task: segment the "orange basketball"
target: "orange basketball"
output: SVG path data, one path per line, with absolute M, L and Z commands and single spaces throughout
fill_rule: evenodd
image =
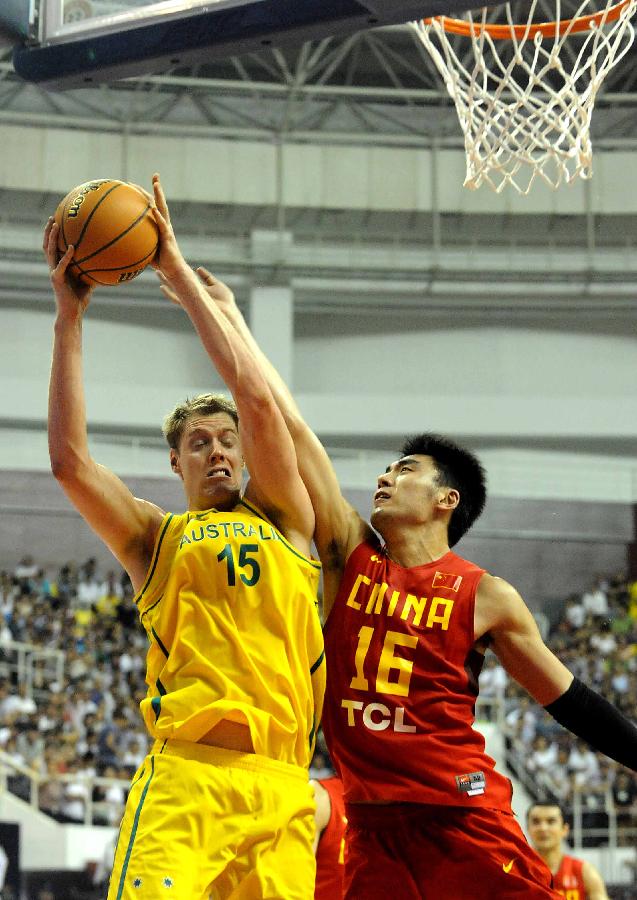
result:
M 59 225 L 58 248 L 64 253 L 70 243 L 74 248 L 73 258 L 69 268 L 70 273 L 86 284 L 115 285 L 125 283 L 136 277 L 154 259 L 158 243 L 158 231 L 147 199 L 139 189 L 127 183 L 110 179 L 98 179 L 75 187 L 60 203 L 55 214 L 55 222 Z

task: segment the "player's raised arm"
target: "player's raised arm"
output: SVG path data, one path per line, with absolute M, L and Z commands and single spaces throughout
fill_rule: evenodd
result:
M 476 639 L 488 633 L 492 640 L 492 648 L 510 675 L 564 727 L 609 757 L 637 772 L 637 728 L 619 710 L 573 675 L 544 643 L 534 619 L 518 592 L 504 580 L 485 573 L 481 579 L 476 598 L 475 627 Z
M 57 247 L 57 226 L 50 218 L 45 230 L 43 249 L 48 263 L 57 306 L 50 380 L 48 428 L 50 461 L 53 473 L 70 500 L 91 527 L 107 545 L 128 572 L 136 588 L 140 586 L 149 563 L 156 532 L 162 517 L 162 511 L 152 504 L 135 498 L 116 475 L 93 460 L 89 453 L 83 383 L 82 354 L 82 327 L 83 317 L 90 300 L 91 288 L 71 280 L 66 271 L 74 250 L 71 245 L 60 259 Z
M 246 344 L 263 373 L 294 442 L 299 471 L 309 493 L 316 516 L 314 539 L 322 561 L 326 580 L 325 608 L 328 613 L 332 594 L 329 584 L 333 574 L 335 580 L 339 577 L 348 554 L 371 530 L 343 496 L 331 461 L 323 445 L 304 419 L 294 398 L 280 375 L 261 350 L 250 331 L 236 303 L 231 290 L 201 266 L 197 273 L 208 294 Z M 164 286 L 169 296 L 171 291 Z
M 239 427 L 245 459 L 250 473 L 252 487 L 249 493 L 265 510 L 291 540 L 309 553 L 314 526 L 314 514 L 308 493 L 300 477 L 292 439 L 261 370 L 247 346 L 205 290 L 199 278 L 186 263 L 178 247 L 170 222 L 169 213 L 158 176 L 153 177 L 156 205 L 155 213 L 160 235 L 159 268 L 191 320 L 205 349 L 234 398 L 239 416 Z

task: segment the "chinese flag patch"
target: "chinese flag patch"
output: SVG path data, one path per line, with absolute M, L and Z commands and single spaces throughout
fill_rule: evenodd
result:
M 436 571 L 433 581 L 433 588 L 445 588 L 456 592 L 458 591 L 462 581 L 462 576 Z

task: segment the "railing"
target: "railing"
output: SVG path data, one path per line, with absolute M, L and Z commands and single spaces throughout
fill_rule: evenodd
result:
M 15 681 L 19 684 L 26 684 L 28 696 L 32 696 L 34 691 L 43 693 L 52 682 L 62 683 L 64 675 L 65 655 L 63 651 L 26 643 L 9 640 L 0 642 L 0 674 L 10 679 L 15 675 Z
M 125 805 L 108 801 L 97 801 L 93 799 L 94 787 L 108 788 L 116 786 L 124 791 L 124 799 L 131 784 L 126 780 L 88 775 L 81 773 L 59 775 L 41 774 L 35 770 L 19 763 L 3 751 L 0 751 L 0 795 L 6 792 L 12 793 L 29 804 L 33 808 L 67 824 L 102 825 L 118 825 Z M 83 807 L 83 816 L 77 819 L 63 816 L 61 806 L 69 802 L 80 802 Z M 52 788 L 51 795 L 58 798 L 58 803 L 50 807 L 46 801 L 45 788 Z M 74 793 L 69 793 L 68 785 L 73 785 Z
M 571 833 L 574 850 L 579 851 L 584 847 L 606 846 L 612 849 L 620 847 L 634 846 L 637 841 L 637 818 L 633 826 L 618 825 L 618 812 L 611 790 L 607 788 L 597 789 L 584 785 L 575 787 L 568 799 L 557 801 L 545 785 L 528 770 L 525 764 L 525 758 L 511 746 L 507 747 L 505 754 L 507 766 L 526 790 L 533 800 L 555 802 L 572 814 L 572 822 Z M 598 799 L 595 806 L 591 807 L 588 802 L 592 796 Z

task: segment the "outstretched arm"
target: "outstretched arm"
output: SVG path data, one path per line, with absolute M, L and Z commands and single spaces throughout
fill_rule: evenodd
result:
M 544 643 L 532 615 L 517 591 L 504 580 L 485 574 L 481 579 L 476 598 L 475 621 L 475 639 L 487 634 L 491 636 L 493 650 L 509 673 L 564 727 L 599 751 L 637 772 L 637 727 L 609 702 L 575 678 L 572 674 Z
M 43 248 L 48 264 L 57 307 L 50 378 L 48 428 L 50 461 L 53 474 L 74 506 L 127 570 L 136 589 L 140 587 L 150 561 L 155 537 L 164 512 L 151 503 L 135 498 L 121 480 L 111 471 L 95 462 L 90 455 L 88 446 L 82 363 L 82 327 L 83 317 L 91 297 L 91 289 L 72 279 L 66 271 L 74 250 L 71 245 L 61 257 L 57 248 L 58 226 L 50 218 L 45 229 Z
M 242 446 L 256 499 L 288 537 L 304 551 L 309 552 L 314 526 L 314 512 L 306 489 L 300 477 L 292 440 L 266 381 L 250 350 L 208 294 L 198 277 L 185 261 L 176 241 L 159 176 L 155 175 L 153 181 L 156 207 L 154 211 L 160 235 L 159 268 L 172 299 L 176 299 L 189 316 L 205 349 L 234 398 L 237 406 Z
M 324 613 L 329 613 L 346 559 L 353 548 L 365 537 L 372 534 L 371 530 L 343 496 L 331 461 L 321 442 L 305 421 L 292 394 L 278 372 L 264 354 L 251 333 L 235 301 L 232 291 L 201 266 L 197 274 L 208 295 L 240 337 L 264 375 L 294 443 L 300 475 L 310 495 L 316 518 L 314 538 L 324 569 Z M 175 299 L 170 288 L 165 282 L 162 288 L 169 297 Z

